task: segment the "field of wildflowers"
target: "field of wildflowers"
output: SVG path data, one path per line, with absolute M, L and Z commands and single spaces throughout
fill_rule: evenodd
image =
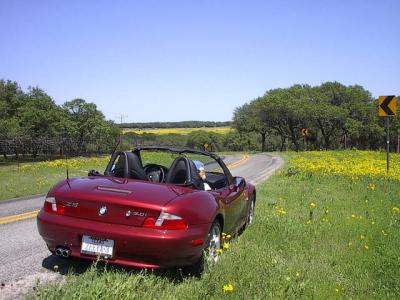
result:
M 384 153 L 350 151 L 293 153 L 283 154 L 287 162 L 284 168 L 266 182 L 258 186 L 255 222 L 239 237 L 224 236 L 225 241 L 220 260 L 216 265 L 209 266 L 201 279 L 183 277 L 180 270 L 154 271 L 122 269 L 100 264 L 89 266 L 86 272 L 75 274 L 73 268 L 64 283 L 57 283 L 39 288 L 28 297 L 44 299 L 79 299 L 83 298 L 148 299 L 160 298 L 167 299 L 311 299 L 340 299 L 345 298 L 368 299 L 400 299 L 400 251 L 400 185 L 396 175 L 387 177 L 380 169 L 385 170 Z M 392 155 L 393 171 L 398 167 L 398 156 Z M 342 169 L 340 162 L 347 167 Z
M 345 176 L 355 180 L 361 177 L 367 177 L 372 180 L 377 179 L 387 179 L 400 181 L 400 154 L 391 154 L 391 161 L 389 174 L 386 173 L 386 152 L 366 151 L 349 150 L 347 151 L 316 151 L 304 152 L 297 154 L 293 153 L 291 163 L 292 168 L 304 172 L 326 176 Z
M 227 133 L 233 129 L 230 127 L 202 127 L 200 128 L 160 128 L 138 129 L 133 129 L 127 128 L 123 129 L 123 133 L 132 132 L 139 134 L 150 133 L 159 135 L 168 134 L 175 134 L 186 135 L 194 131 L 203 130 L 201 131 L 212 132 L 222 134 L 223 134 Z

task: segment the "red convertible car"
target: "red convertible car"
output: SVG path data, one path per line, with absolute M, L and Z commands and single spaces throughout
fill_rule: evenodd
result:
M 214 261 L 218 259 L 218 250 L 222 245 L 222 232 L 233 235 L 237 233 L 253 220 L 256 196 L 255 188 L 241 177 L 233 177 L 221 158 L 212 152 L 189 149 L 179 149 L 167 147 L 141 147 L 128 152 L 120 151 L 114 153 L 103 175 L 96 172 L 90 172 L 88 177 L 65 179 L 54 186 L 47 194 L 43 207 L 37 217 L 38 230 L 51 252 L 65 258 L 71 257 L 93 260 L 99 257 L 111 263 L 127 266 L 146 268 L 185 267 L 195 272 L 201 272 L 205 260 Z M 201 170 L 205 176 L 200 176 Z

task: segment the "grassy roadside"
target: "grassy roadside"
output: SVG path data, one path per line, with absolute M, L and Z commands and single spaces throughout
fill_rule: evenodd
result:
M 56 284 L 40 287 L 28 298 L 51 299 L 109 299 L 151 299 L 155 298 L 172 299 L 264 299 L 287 298 L 400 298 L 400 271 L 399 236 L 400 218 L 400 182 L 366 173 L 354 176 L 344 173 L 325 173 L 320 170 L 296 168 L 296 160 L 304 154 L 288 154 L 289 163 L 280 172 L 258 188 L 258 199 L 255 223 L 239 237 L 232 241 L 218 263 L 207 270 L 201 279 L 181 278 L 179 272 L 126 271 L 109 267 L 104 268 L 93 266 L 82 274 L 69 274 L 65 284 Z M 321 164 L 337 154 L 345 163 L 348 153 L 327 153 L 319 159 Z
M 22 163 L 18 165 L 14 164 L 0 166 L 0 201 L 3 200 L 18 197 L 45 193 L 56 183 L 66 177 L 66 171 L 65 160 L 61 160 L 57 159 L 52 161 Z M 70 177 L 81 176 L 86 176 L 89 170 L 94 169 L 101 171 L 104 171 L 106 165 L 109 160 L 109 156 L 103 156 L 105 157 L 80 158 L 68 159 L 69 173 Z

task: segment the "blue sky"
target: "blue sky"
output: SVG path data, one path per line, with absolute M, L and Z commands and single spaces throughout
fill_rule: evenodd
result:
M 400 1 L 223 1 L 17 1 L 0 1 L 0 23 L 1 33 L 0 56 L 0 78 L 16 80 L 24 90 L 30 85 L 42 88 L 59 104 L 75 98 L 83 98 L 89 102 L 95 102 L 109 119 L 119 120 L 119 115 L 124 115 L 124 122 L 199 120 L 225 121 L 231 119 L 234 108 L 265 93 L 269 89 L 289 86 L 296 83 L 320 84 L 325 81 L 338 81 L 347 85 L 360 83 L 375 96 L 400 93 L 400 28 L 399 21 Z

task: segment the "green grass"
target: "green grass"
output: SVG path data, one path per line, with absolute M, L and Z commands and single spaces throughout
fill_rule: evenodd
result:
M 374 190 L 370 189 L 371 179 L 365 177 L 354 181 L 342 176 L 329 177 L 316 176 L 311 173 L 301 173 L 291 176 L 286 175 L 287 167 L 257 188 L 258 196 L 255 222 L 240 236 L 232 241 L 228 249 L 217 264 L 208 268 L 201 279 L 183 278 L 178 271 L 159 272 L 114 269 L 110 266 L 102 267 L 94 265 L 82 274 L 71 272 L 66 279 L 66 283 L 58 283 L 41 287 L 28 297 L 43 299 L 180 299 L 251 299 L 302 298 L 307 299 L 344 298 L 400 298 L 400 261 L 399 246 L 400 214 L 393 208 L 400 207 L 400 186 L 398 182 L 376 179 Z M 231 283 L 234 291 L 224 292 L 222 287 Z
M 8 199 L 16 197 L 26 196 L 46 193 L 54 184 L 63 179 L 66 178 L 66 173 L 65 160 L 55 160 L 53 161 L 34 162 L 15 164 L 16 163 L 0 165 L 0 200 Z M 86 176 L 89 170 L 94 169 L 103 172 L 109 159 L 109 155 L 104 157 L 96 158 L 77 158 L 69 160 L 69 177 L 82 176 Z

